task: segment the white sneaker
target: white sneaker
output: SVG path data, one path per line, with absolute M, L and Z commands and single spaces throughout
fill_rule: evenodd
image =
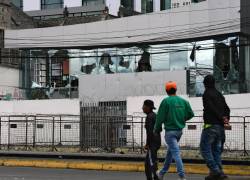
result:
M 159 169 L 156 174 L 157 174 L 159 180 L 163 180 L 164 175 L 161 175 Z

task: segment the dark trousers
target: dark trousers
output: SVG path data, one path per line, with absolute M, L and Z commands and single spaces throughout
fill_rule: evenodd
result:
M 157 152 L 159 148 L 154 147 L 150 147 L 147 151 L 145 162 L 145 172 L 147 179 L 148 180 L 158 180 L 158 178 L 156 174 L 157 169 L 158 171 L 157 158 Z
M 211 127 L 203 130 L 201 137 L 200 147 L 201 149 L 201 153 L 209 169 L 211 174 L 224 174 L 222 167 L 221 155 L 223 150 L 223 145 L 225 141 L 225 134 L 224 127 L 223 127 L 219 125 L 214 125 Z

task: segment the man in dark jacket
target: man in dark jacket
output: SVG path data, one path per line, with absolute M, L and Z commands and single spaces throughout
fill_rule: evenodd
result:
M 230 115 L 230 110 L 226 102 L 224 97 L 215 87 L 215 78 L 211 75 L 209 75 L 204 78 L 205 93 L 204 91 L 203 97 L 204 115 L 203 113 L 204 123 L 204 128 L 202 132 L 200 145 L 201 153 L 211 173 L 204 179 L 209 180 L 216 180 L 227 179 L 227 176 L 224 174 L 222 166 L 221 156 L 223 148 L 223 144 L 225 141 L 225 133 L 224 126 L 228 126 Z
M 160 134 L 154 134 L 153 130 L 154 130 L 155 123 L 156 119 L 156 114 L 152 111 L 155 109 L 154 104 L 154 102 L 150 100 L 145 100 L 143 106 L 143 112 L 147 115 L 145 124 L 146 132 L 147 138 L 146 136 L 146 141 L 145 150 L 147 150 L 147 152 L 145 162 L 145 172 L 147 179 L 148 180 L 158 180 L 158 176 L 156 174 L 157 168 L 158 170 L 157 163 L 157 152 L 161 145 L 161 139 Z

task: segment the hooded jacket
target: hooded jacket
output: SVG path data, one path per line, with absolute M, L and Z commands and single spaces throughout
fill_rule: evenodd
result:
M 203 98 L 204 113 L 203 116 L 205 124 L 215 124 L 224 125 L 223 118 L 224 117 L 230 118 L 230 110 L 226 102 L 224 97 L 215 87 L 215 81 L 213 77 L 214 76 L 209 75 L 205 77 L 204 82 L 205 87 L 205 91 L 202 98 Z

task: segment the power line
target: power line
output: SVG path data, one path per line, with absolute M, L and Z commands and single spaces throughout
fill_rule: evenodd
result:
M 125 38 L 130 38 L 135 37 L 146 36 L 154 34 L 163 34 L 167 32 L 171 33 L 173 31 L 165 31 L 153 33 L 146 33 L 137 35 L 129 36 L 128 35 L 122 36 L 106 37 L 106 34 L 111 33 L 115 33 L 118 31 L 112 31 L 110 32 L 104 32 L 105 37 L 92 38 L 88 38 L 80 39 L 82 38 L 72 39 L 72 38 L 75 34 L 68 35 L 64 35 L 64 37 L 70 36 L 71 40 L 69 41 L 68 39 L 67 41 L 63 40 L 65 42 L 71 42 L 76 40 L 79 41 L 87 41 L 104 39 L 108 39 Z M 210 27 L 217 26 L 225 24 L 229 24 L 240 21 L 241 20 L 240 18 L 236 18 L 236 19 L 227 20 L 219 21 L 213 21 L 215 22 L 219 22 L 219 23 L 211 25 L 203 26 L 195 28 L 190 28 L 178 30 L 181 31 L 189 31 L 193 29 Z M 41 39 L 43 36 L 36 38 L 6 38 L 4 39 L 11 40 L 16 40 L 14 41 L 23 40 L 41 41 Z M 52 42 L 59 39 L 42 39 L 43 42 Z M 182 25 L 177 25 L 173 26 L 164 26 L 159 28 L 164 28 L 169 27 L 167 28 L 172 28 L 180 26 L 184 26 Z M 99 32 L 100 33 L 89 33 L 83 36 L 88 36 L 92 34 L 103 34 Z M 198 23 L 195 25 L 199 24 L 203 24 L 211 22 L 209 21 L 205 22 Z M 143 28 L 145 29 L 140 29 L 143 30 L 152 30 L 152 28 Z M 61 37 L 61 35 L 56 35 L 54 36 L 50 36 L 53 37 Z M 131 30 L 126 30 L 128 31 L 119 31 L 122 32 L 128 32 Z M 81 36 L 84 34 L 79 34 L 77 35 Z M 192 25 L 190 24 L 184 24 L 187 25 Z M 137 30 L 133 30 L 133 32 L 135 31 Z M 249 19 L 248 17 L 247 19 Z M 155 29 L 154 27 L 153 29 Z M 35 28 L 34 30 L 36 30 Z
M 199 29 L 194 29 L 192 33 L 191 32 L 191 31 L 178 32 L 182 34 L 182 35 L 186 35 L 186 34 L 190 36 L 191 36 L 193 32 L 193 34 L 197 33 L 201 34 L 202 33 L 206 33 L 211 31 L 220 30 L 220 29 L 222 30 L 227 28 L 228 30 L 232 30 L 236 27 L 238 27 L 238 25 L 232 25 L 223 27 L 219 28 L 217 27 L 215 28 L 205 29 L 202 31 Z M 139 43 L 148 42 L 148 41 L 157 40 L 157 38 L 161 38 L 161 39 L 165 37 L 166 39 L 169 36 L 173 37 L 172 38 L 176 36 L 176 31 L 175 34 L 171 34 L 167 36 L 159 37 L 156 38 L 155 36 L 154 38 L 147 40 L 137 42 Z M 27 44 L 36 46 L 34 45 L 39 44 L 41 44 L 39 45 L 45 44 L 47 45 L 51 43 L 49 42 L 44 42 L 40 43 L 19 43 L 19 45 L 25 45 Z M 76 44 L 82 41 L 64 41 L 60 42 L 60 41 L 58 42 L 53 42 L 56 43 L 61 43 L 74 42 Z M 95 41 L 96 43 L 96 45 L 109 45 L 114 43 L 100 43 L 99 41 Z M 130 43 L 132 43 L 128 41 L 126 42 L 121 43 L 121 44 Z M 8 43 L 8 45 L 11 45 L 11 43 Z M 95 45 L 93 42 L 92 45 Z M 249 22 L 248 23 L 249 25 Z
M 193 49 L 189 48 L 191 49 L 177 49 L 170 51 L 153 52 L 149 53 L 152 55 L 162 54 L 171 53 L 187 51 L 191 51 Z M 2 58 L 45 58 L 45 56 L 22 56 L 24 55 L 18 56 L 9 56 L 1 55 Z M 100 58 L 104 56 L 99 55 L 89 56 L 85 56 L 79 55 L 81 56 L 73 56 L 69 57 L 69 59 L 82 58 Z M 112 57 L 117 57 L 124 56 L 122 57 L 133 56 L 140 56 L 143 54 L 139 53 L 137 53 L 135 54 L 114 55 L 109 55 Z M 214 45 L 212 48 L 212 46 L 210 47 L 202 47 L 198 50 L 201 51 L 215 49 Z M 250 43 L 245 43 L 247 44 L 241 44 L 234 46 L 234 47 L 243 47 L 250 46 Z M 64 58 L 67 56 L 55 56 L 58 58 Z M 226 49 L 224 48 L 217 48 L 220 49 Z M 227 46 L 229 47 L 233 47 L 233 46 Z

